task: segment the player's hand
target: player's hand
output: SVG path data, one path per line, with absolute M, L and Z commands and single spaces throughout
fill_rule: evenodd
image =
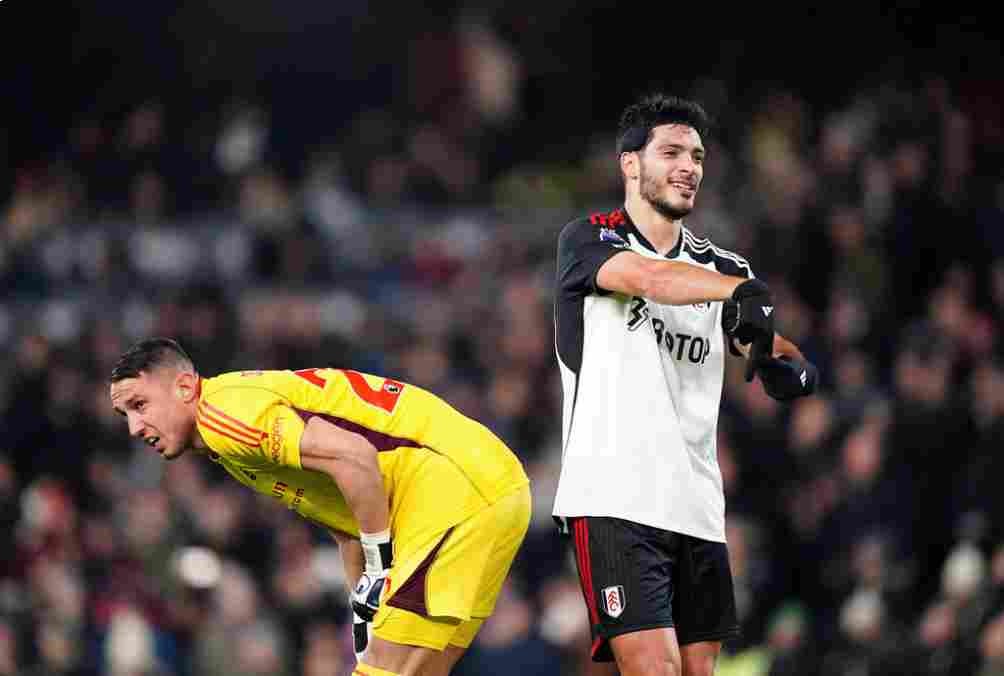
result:
M 353 612 L 366 622 L 371 622 L 379 609 L 381 598 L 387 577 L 387 572 L 377 574 L 364 572 L 360 577 L 352 591 L 351 600 Z
M 380 533 L 360 533 L 360 540 L 365 560 L 365 569 L 353 589 L 351 597 L 353 611 L 366 622 L 372 621 L 379 607 L 389 572 L 393 564 L 393 545 L 389 531 L 386 530 Z
M 758 365 L 757 372 L 767 394 L 777 401 L 789 401 L 799 397 L 811 395 L 816 389 L 818 378 L 818 372 L 816 368 L 811 362 L 795 359 L 787 355 L 783 355 L 777 358 L 770 358 Z
M 765 283 L 755 278 L 744 281 L 738 285 L 732 294 L 732 298 L 724 302 L 722 318 L 723 329 L 729 338 L 735 338 L 743 345 L 750 345 L 745 378 L 747 382 L 751 381 L 758 366 L 773 354 L 774 324 L 774 303 L 769 289 Z
M 366 621 L 353 611 L 353 635 L 354 651 L 357 662 L 361 662 L 369 643 L 371 632 L 371 623 Z

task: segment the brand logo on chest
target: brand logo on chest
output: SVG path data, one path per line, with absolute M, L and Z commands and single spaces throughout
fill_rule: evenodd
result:
M 681 312 L 686 312 L 685 308 L 677 308 L 673 316 L 674 309 L 663 309 L 675 320 L 671 323 L 653 315 L 645 298 L 635 297 L 631 301 L 627 319 L 627 327 L 629 331 L 634 332 L 647 323 L 651 324 L 656 343 L 666 348 L 669 355 L 676 360 L 702 365 L 706 362 L 711 350 L 711 338 L 693 334 L 709 328 L 701 325 L 708 323 L 705 319 L 699 322 L 687 321 Z M 707 305 L 710 312 L 710 304 L 694 304 L 694 309 L 701 305 Z

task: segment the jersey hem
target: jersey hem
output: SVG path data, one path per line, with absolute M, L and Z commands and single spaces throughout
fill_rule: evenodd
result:
M 640 519 L 632 515 L 620 513 L 613 513 L 602 511 L 595 511 L 575 512 L 563 510 L 554 510 L 551 516 L 566 519 L 581 517 L 603 517 L 620 519 L 642 525 L 688 536 L 711 542 L 727 543 L 724 531 L 719 535 L 709 537 L 709 533 L 695 529 L 661 523 L 646 519 Z

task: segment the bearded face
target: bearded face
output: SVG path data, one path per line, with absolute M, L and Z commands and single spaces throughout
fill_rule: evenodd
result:
M 639 188 L 641 197 L 651 204 L 657 212 L 672 220 L 681 219 L 692 211 L 703 175 L 704 148 L 699 135 L 693 128 L 682 124 L 666 124 L 655 128 L 650 141 L 639 154 Z

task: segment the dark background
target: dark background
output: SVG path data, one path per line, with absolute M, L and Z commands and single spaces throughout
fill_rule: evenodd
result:
M 501 599 L 458 674 L 609 674 L 588 663 L 588 625 L 574 567 L 549 515 L 561 460 L 560 385 L 553 353 L 552 297 L 556 235 L 564 223 L 589 212 L 616 208 L 624 199 L 613 148 L 617 119 L 625 104 L 653 88 L 698 99 L 714 117 L 705 180 L 687 227 L 746 258 L 776 294 L 778 325 L 821 369 L 821 388 L 815 397 L 780 406 L 728 364 L 718 444 L 742 637 L 724 646 L 719 675 L 1004 674 L 1004 366 L 1004 67 L 997 21 L 955 5 L 742 6 L 537 2 L 460 3 L 322 2 L 53 3 L 1 0 L 0 33 L 4 90 L 0 137 L 0 442 L 0 675 L 348 674 L 352 664 L 344 577 L 327 534 L 241 488 L 195 455 L 166 465 L 133 441 L 107 403 L 107 376 L 117 356 L 134 340 L 153 334 L 178 337 L 206 376 L 237 369 L 339 366 L 385 374 L 428 388 L 492 428 L 521 456 L 531 476 L 536 506 L 533 525 Z

